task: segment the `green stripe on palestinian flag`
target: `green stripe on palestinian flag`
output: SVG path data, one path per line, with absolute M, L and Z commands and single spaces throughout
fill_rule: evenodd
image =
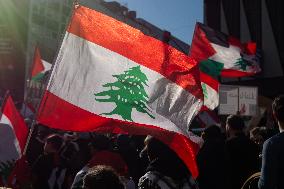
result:
M 140 31 L 108 16 L 80 5 L 74 13 L 62 44 L 53 69 L 50 80 L 41 103 L 38 115 L 38 121 L 53 128 L 76 131 L 94 131 L 136 134 L 150 134 L 157 137 L 169 145 L 182 159 L 196 178 L 198 173 L 195 158 L 198 148 L 199 138 L 193 135 L 189 130 L 192 119 L 198 112 L 202 105 L 202 91 L 199 78 L 199 70 L 195 61 L 186 55 L 165 43 L 144 34 Z
M 41 58 L 40 52 L 38 47 L 36 47 L 34 56 L 32 69 L 31 74 L 31 79 L 34 81 L 41 81 L 45 74 L 45 73 L 51 69 L 51 64 L 47 62 L 42 59 Z
M 12 170 L 15 161 L 20 158 L 23 152 L 25 145 L 28 133 L 28 129 L 23 119 L 17 110 L 10 95 L 5 100 L 2 106 L 2 113 L 0 121 L 0 174 L 5 182 L 6 182 L 9 175 Z

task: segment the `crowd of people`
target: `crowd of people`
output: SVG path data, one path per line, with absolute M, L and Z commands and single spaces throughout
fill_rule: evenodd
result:
M 15 181 L 14 186 L 21 188 L 46 189 L 78 189 L 82 188 L 89 189 L 97 188 L 112 189 L 195 189 L 241 189 L 250 176 L 258 172 L 260 178 L 249 184 L 250 188 L 271 189 L 284 188 L 284 184 L 281 180 L 284 173 L 284 166 L 282 162 L 284 155 L 282 144 L 284 140 L 284 96 L 274 99 L 272 107 L 276 125 L 280 131 L 265 127 L 257 127 L 245 133 L 245 123 L 240 115 L 229 115 L 226 120 L 225 128 L 213 125 L 205 129 L 201 135 L 204 142 L 197 155 L 197 163 L 199 171 L 198 179 L 193 179 L 190 172 L 174 151 L 157 139 L 151 136 L 138 136 L 132 135 L 64 132 L 51 129 L 42 125 L 37 125 L 30 140 L 26 156 L 29 169 L 26 169 L 27 183 L 23 183 L 20 179 Z

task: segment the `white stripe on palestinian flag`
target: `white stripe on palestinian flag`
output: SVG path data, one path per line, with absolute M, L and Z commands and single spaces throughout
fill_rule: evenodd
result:
M 52 66 L 52 64 L 42 59 L 41 58 L 44 68 L 43 73 L 44 73 L 50 70 Z
M 119 120 L 124 120 L 121 116 L 116 114 L 112 115 L 106 115 L 103 113 L 109 113 L 117 106 L 113 103 L 103 103 L 96 101 L 96 97 L 94 94 L 107 90 L 103 85 L 117 81 L 112 75 L 118 75 L 123 73 L 131 68 L 140 66 L 141 72 L 147 75 L 148 81 L 145 91 L 149 96 L 148 106 L 151 111 L 150 113 L 155 119 L 134 109 L 132 110 L 132 120 L 141 124 L 154 125 L 170 131 L 173 131 L 184 135 L 189 136 L 188 130 L 192 118 L 196 112 L 201 106 L 201 101 L 178 85 L 172 82 L 156 72 L 112 51 L 90 42 L 83 39 L 70 33 L 67 33 L 62 45 L 64 48 L 59 52 L 60 62 L 56 62 L 56 68 L 52 73 L 52 79 L 48 86 L 49 92 L 70 103 L 85 110 L 104 117 L 113 118 Z M 80 51 L 77 50 L 80 46 Z
M 47 89 L 44 94 L 38 113 L 37 121 L 53 128 L 76 131 L 90 131 L 120 133 L 125 133 L 139 135 L 152 135 L 160 139 L 172 148 L 184 162 L 195 178 L 198 174 L 195 158 L 199 147 L 196 140 L 189 131 L 189 125 L 195 114 L 197 114 L 202 104 L 202 94 L 197 63 L 191 58 L 169 45 L 142 33 L 141 31 L 101 13 L 79 5 L 75 10 L 55 63 Z
M 223 63 L 224 65 L 224 69 L 238 69 L 240 68 L 236 67 L 234 63 L 235 63 L 239 60 L 237 59 L 241 59 L 240 53 L 241 51 L 239 47 L 231 45 L 230 44 L 228 48 L 212 43 L 210 43 L 216 52 L 214 55 L 209 58 L 210 59 L 220 63 Z
M 210 110 L 214 110 L 219 104 L 219 96 L 218 91 L 217 91 L 209 86 L 209 85 L 203 82 L 201 82 L 202 88 L 203 88 L 204 96 L 204 105 L 210 109 Z
M 17 160 L 21 155 L 21 149 L 18 141 L 15 134 L 14 129 L 11 122 L 5 114 L 2 114 L 2 116 L 0 122 L 0 153 L 0 162 L 4 162 Z

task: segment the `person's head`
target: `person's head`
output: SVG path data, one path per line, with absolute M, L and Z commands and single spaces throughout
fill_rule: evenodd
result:
M 89 145 L 90 149 L 90 150 L 92 154 L 97 151 L 108 150 L 110 145 L 110 141 L 108 137 L 104 135 L 101 134 L 97 134 L 93 136 L 92 141 Z
M 171 149 L 165 144 L 156 138 L 152 136 L 148 135 L 145 139 L 144 142 L 145 146 L 141 153 L 143 154 L 147 154 L 149 161 L 151 161 L 157 158 L 163 158 L 168 157 L 173 153 Z
M 262 145 L 265 139 L 264 137 L 266 129 L 265 127 L 256 127 L 251 130 L 250 131 L 250 139 L 255 143 L 258 145 Z
M 49 135 L 45 140 L 44 151 L 45 154 L 55 153 L 59 152 L 59 151 L 61 148 L 63 144 L 63 138 L 60 136 L 56 134 L 51 134 L 53 135 Z
M 41 141 L 43 141 L 47 136 L 51 134 L 51 133 L 50 129 L 43 125 L 39 124 L 36 125 L 37 130 L 37 134 L 36 137 Z
M 96 188 L 107 189 L 124 189 L 124 186 L 118 175 L 115 171 L 114 169 L 109 166 L 102 165 L 98 165 L 91 168 L 84 177 L 83 180 L 83 188 L 86 189 L 92 189 Z
M 274 99 L 273 104 L 272 102 L 272 107 L 273 115 L 276 120 L 276 121 L 278 124 L 280 130 L 284 130 L 284 95 L 282 95 Z
M 226 131 L 228 135 L 228 136 L 232 136 L 236 134 L 237 133 L 242 133 L 245 127 L 245 125 L 244 121 L 240 116 L 236 115 L 231 115 L 227 117 L 226 124 Z

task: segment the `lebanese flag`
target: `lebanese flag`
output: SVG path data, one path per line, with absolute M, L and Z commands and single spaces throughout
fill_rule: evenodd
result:
M 0 168 L 0 172 L 5 172 L 4 179 L 5 180 L 8 178 L 9 174 L 13 167 L 16 160 L 20 158 L 24 150 L 27 138 L 28 133 L 28 129 L 24 121 L 19 112 L 18 112 L 10 95 L 8 95 L 4 102 L 2 106 L 2 115 L 0 121 L 0 164 L 1 164 Z
M 34 56 L 32 69 L 31 74 L 31 79 L 34 81 L 41 81 L 45 74 L 45 73 L 51 69 L 51 64 L 48 62 L 42 59 L 41 58 L 40 52 L 38 47 L 36 47 L 35 50 Z
M 242 45 L 240 41 L 221 32 L 213 30 L 213 29 L 201 23 L 196 23 L 195 30 L 190 51 L 190 56 L 199 62 L 200 68 L 200 78 L 202 85 L 204 96 L 204 105 L 212 110 L 216 108 L 219 103 L 219 98 L 218 91 L 219 85 L 218 78 L 219 76 L 228 77 L 239 77 L 250 76 L 260 72 L 259 61 L 259 57 L 256 50 L 256 44 L 251 42 Z
M 79 5 L 75 10 L 61 46 L 51 77 L 39 108 L 37 121 L 52 128 L 74 131 L 94 131 L 150 135 L 155 136 L 167 143 L 174 150 L 185 163 L 196 178 L 198 172 L 195 160 L 195 156 L 199 147 L 197 143 L 199 139 L 189 131 L 190 123 L 202 106 L 202 90 L 200 84 L 197 63 L 191 58 L 169 45 L 144 34 L 140 31 L 128 25 L 94 10 Z

